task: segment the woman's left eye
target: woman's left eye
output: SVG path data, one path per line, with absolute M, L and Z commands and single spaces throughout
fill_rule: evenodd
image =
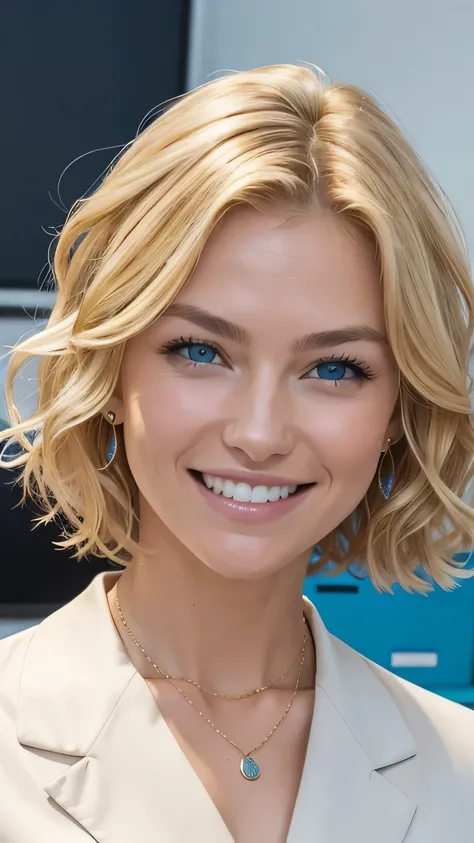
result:
M 307 373 L 306 377 L 336 382 L 343 380 L 369 378 L 372 376 L 360 366 L 351 361 L 337 360 L 329 360 L 320 362 Z

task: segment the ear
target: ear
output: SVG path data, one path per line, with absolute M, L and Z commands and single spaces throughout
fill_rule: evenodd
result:
M 124 416 L 124 407 L 123 400 L 117 395 L 113 395 L 107 402 L 107 404 L 102 408 L 102 412 L 104 416 L 111 411 L 115 414 L 115 418 L 114 423 L 116 425 L 123 424 Z

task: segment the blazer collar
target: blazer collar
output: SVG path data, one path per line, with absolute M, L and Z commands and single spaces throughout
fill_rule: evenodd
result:
M 317 661 L 316 696 L 306 761 L 287 843 L 315 843 L 320 840 L 329 840 L 333 843 L 403 843 L 417 807 L 416 803 L 394 786 L 383 774 L 390 766 L 414 757 L 417 750 L 415 741 L 392 696 L 381 678 L 382 670 L 329 633 L 314 605 L 305 599 L 306 615 L 315 640 Z
M 155 843 L 158 832 L 163 841 L 192 839 L 197 843 L 232 843 L 231 834 L 160 713 L 147 685 L 132 665 L 110 616 L 106 594 L 120 574 L 99 574 L 77 598 L 41 623 L 33 633 L 25 658 L 19 692 L 17 733 L 20 744 L 37 750 L 36 778 L 49 796 L 96 840 L 102 843 L 127 843 L 136 837 L 143 843 Z M 305 613 L 315 641 L 317 654 L 316 699 L 304 771 L 287 843 L 313 843 L 317 839 L 329 839 L 334 843 L 402 843 L 417 806 L 383 777 L 383 768 L 415 756 L 416 745 L 390 693 L 368 661 L 329 633 L 315 607 L 305 598 Z M 336 810 L 341 801 L 345 810 Z

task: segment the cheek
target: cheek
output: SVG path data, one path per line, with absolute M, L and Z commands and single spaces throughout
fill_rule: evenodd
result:
M 378 403 L 373 400 L 343 399 L 332 402 L 330 412 L 320 414 L 312 432 L 313 441 L 320 454 L 321 463 L 331 476 L 333 483 L 339 479 L 352 486 L 362 487 L 364 494 L 376 469 L 381 451 L 384 446 L 385 438 L 391 413 L 387 401 Z
M 125 405 L 124 431 L 128 459 L 132 473 L 165 473 L 168 467 L 174 468 L 179 458 L 203 438 L 203 430 L 209 421 L 210 413 L 209 409 L 210 405 L 209 396 L 203 396 L 202 384 L 198 390 L 187 380 L 172 372 L 156 373 L 151 366 L 149 371 L 142 367 L 139 378 L 134 378 L 133 389 L 124 389 Z

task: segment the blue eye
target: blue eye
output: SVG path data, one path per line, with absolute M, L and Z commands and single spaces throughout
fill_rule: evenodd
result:
M 222 359 L 217 350 L 210 344 L 181 338 L 181 340 L 168 343 L 164 346 L 165 353 L 180 357 L 196 364 L 204 364 L 223 363 Z
M 217 355 L 217 352 L 209 346 L 201 344 L 190 344 L 184 348 L 180 349 L 182 356 L 186 357 L 193 362 L 200 363 L 212 363 Z
M 342 358 L 333 358 L 321 361 L 317 364 L 307 373 L 306 377 L 329 381 L 335 384 L 342 380 L 354 380 L 371 379 L 373 374 L 368 367 L 364 368 L 363 364 L 358 364 L 353 360 Z
M 318 378 L 326 380 L 336 381 L 347 378 L 352 378 L 356 376 L 355 371 L 339 361 L 332 362 L 328 362 L 319 363 L 315 368 Z

